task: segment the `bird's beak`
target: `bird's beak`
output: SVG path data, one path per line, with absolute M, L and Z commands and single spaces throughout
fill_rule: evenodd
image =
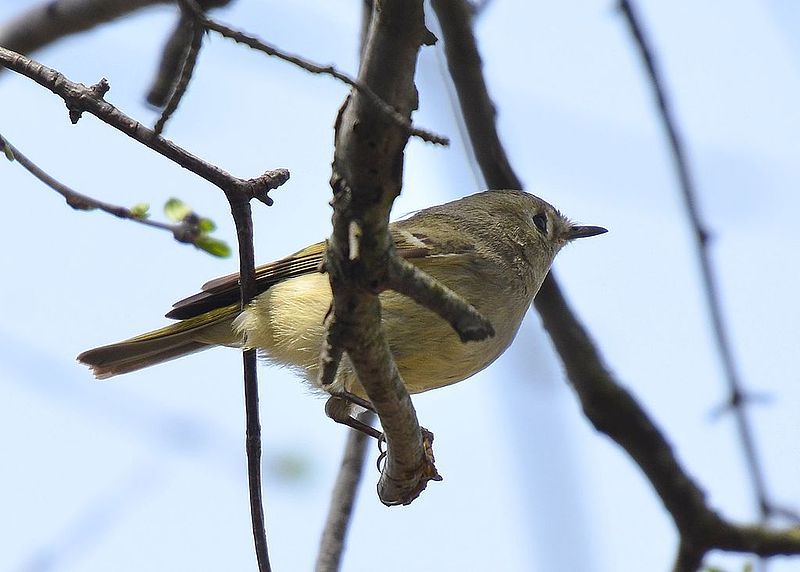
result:
M 591 237 L 608 232 L 606 228 L 595 226 L 571 226 L 568 235 L 568 240 L 573 240 L 579 238 Z

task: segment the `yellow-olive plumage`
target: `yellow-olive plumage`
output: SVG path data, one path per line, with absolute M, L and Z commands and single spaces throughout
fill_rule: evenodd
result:
M 417 393 L 461 381 L 488 366 L 508 347 L 558 251 L 570 240 L 606 232 L 603 228 L 573 225 L 547 202 L 522 191 L 488 191 L 424 210 L 390 225 L 397 253 L 465 298 L 493 325 L 496 335 L 483 341 L 463 343 L 447 322 L 403 295 L 390 291 L 381 294 L 382 320 L 388 340 L 400 372 L 410 393 Z M 315 385 L 325 317 L 332 299 L 328 278 L 317 270 L 324 254 L 324 243 L 317 243 L 281 260 L 257 268 L 257 283 L 261 292 L 242 313 L 239 308 L 238 275 L 231 275 L 208 282 L 198 294 L 177 302 L 167 316 L 182 321 L 125 341 L 84 352 L 77 358 L 102 379 L 136 370 L 217 345 L 256 348 L 270 362 L 291 367 Z M 365 395 L 345 357 L 334 384 L 327 391 L 345 390 Z

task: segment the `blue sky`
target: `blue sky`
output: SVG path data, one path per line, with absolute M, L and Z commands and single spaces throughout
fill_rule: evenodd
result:
M 5 460 L 0 492 L 3 570 L 94 570 L 253 569 L 243 448 L 244 419 L 238 354 L 216 349 L 102 384 L 73 360 L 82 350 L 160 326 L 172 302 L 195 291 L 206 279 L 236 270 L 236 260 L 216 260 L 155 231 L 98 213 L 78 213 L 14 164 L 0 165 L 0 190 L 5 191 L 3 279 L 0 283 L 0 450 Z M 710 418 L 726 396 L 702 298 L 691 238 L 652 97 L 623 21 L 610 2 L 554 3 L 493 2 L 479 21 L 478 32 L 503 139 L 526 188 L 551 202 L 576 221 L 607 226 L 609 234 L 568 247 L 554 265 L 572 303 L 601 346 L 608 364 L 667 433 L 679 457 L 719 511 L 735 520 L 752 521 L 756 512 L 730 417 Z M 464 383 L 414 398 L 421 422 L 436 433 L 437 466 L 444 477 L 410 507 L 386 509 L 374 495 L 377 474 L 369 462 L 345 556 L 345 570 L 530 569 L 607 571 L 669 568 L 677 544 L 671 521 L 639 471 L 615 445 L 593 431 L 583 417 L 536 315 L 530 313 L 514 346 L 492 367 Z M 792 1 L 638 2 L 658 54 L 687 145 L 704 215 L 714 235 L 713 254 L 733 346 L 747 387 L 771 399 L 750 411 L 773 499 L 785 507 L 800 508 L 798 448 L 800 394 L 796 355 L 800 332 L 798 248 L 800 102 L 800 11 Z M 251 177 L 276 166 L 291 169 L 291 181 L 273 194 L 275 207 L 255 206 L 257 260 L 269 261 L 328 235 L 332 125 L 346 88 L 212 36 L 207 41 L 186 99 L 167 128 L 166 137 L 238 176 Z M 218 223 L 220 238 L 235 240 L 224 198 L 218 190 L 87 116 L 72 127 L 60 100 L 28 80 L 5 73 L 0 78 L 0 133 L 56 178 L 82 192 L 121 205 L 150 202 L 156 215 L 167 198 L 176 195 Z M 265 458 L 265 495 L 271 556 L 276 570 L 304 570 L 312 564 L 346 433 L 323 415 L 323 404 L 287 371 L 260 368 Z M 156 119 L 142 98 L 175 13 L 161 6 L 43 50 L 35 58 L 86 85 L 108 77 L 107 100 L 147 125 Z M 438 46 L 420 54 L 418 124 L 453 138 L 447 150 L 413 140 L 408 146 L 404 193 L 395 205 L 395 216 L 483 189 L 462 141 Z M 239 0 L 217 17 L 281 47 L 355 74 L 360 3 Z M 0 0 L 0 22 L 32 3 Z M 714 554 L 707 561 L 741 570 L 741 559 Z M 770 571 L 790 570 L 798 562 L 776 560 Z

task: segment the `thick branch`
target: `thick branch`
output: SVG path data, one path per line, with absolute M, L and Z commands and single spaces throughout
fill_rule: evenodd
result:
M 726 522 L 706 505 L 703 493 L 680 465 L 665 438 L 631 395 L 615 381 L 606 368 L 596 346 L 569 307 L 551 273 L 535 299 L 534 304 L 566 368 L 568 377 L 580 400 L 586 415 L 597 429 L 605 433 L 626 450 L 647 476 L 672 516 L 681 535 L 680 562 L 694 563 L 712 548 L 735 551 L 750 551 L 760 554 L 800 554 L 800 530 L 776 531 L 751 527 L 740 527 Z M 471 27 L 469 6 L 465 0 L 432 0 L 443 31 L 448 64 L 458 95 L 462 111 L 478 161 L 490 188 L 519 188 L 520 183 L 510 166 L 494 125 L 494 110 L 480 68 L 480 57 Z
M 379 496 L 385 504 L 408 504 L 423 490 L 436 471 L 428 457 L 414 410 L 381 328 L 378 294 L 386 285 L 388 264 L 394 254 L 392 241 L 388 232 L 388 219 L 391 205 L 400 192 L 404 147 L 410 133 L 382 112 L 362 90 L 355 90 L 346 101 L 336 124 L 336 145 L 332 183 L 334 194 L 333 232 L 326 256 L 326 268 L 330 275 L 333 292 L 333 313 L 328 322 L 328 341 L 336 353 L 337 347 L 346 351 L 362 385 L 380 418 L 387 441 L 388 455 L 378 487 Z M 404 2 L 376 2 L 358 80 L 407 120 L 418 102 L 413 81 L 418 50 L 431 37 L 425 27 L 421 0 Z

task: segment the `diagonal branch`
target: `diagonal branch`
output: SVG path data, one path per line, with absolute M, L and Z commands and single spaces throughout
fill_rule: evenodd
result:
M 388 229 L 388 216 L 393 201 L 400 194 L 404 148 L 410 131 L 386 115 L 362 89 L 356 89 L 347 98 L 337 121 L 332 182 L 334 193 L 333 233 L 326 251 L 325 267 L 329 274 L 333 293 L 333 311 L 326 320 L 326 344 L 331 353 L 321 358 L 323 372 L 335 371 L 335 360 L 345 351 L 380 419 L 386 439 L 388 453 L 378 486 L 379 497 L 386 505 L 407 504 L 420 494 L 430 480 L 439 478 L 434 466 L 429 441 L 424 442 L 411 400 L 397 369 L 381 326 L 378 293 L 389 286 L 389 263 L 395 255 Z M 417 102 L 413 79 L 419 47 L 432 39 L 425 26 L 421 0 L 410 2 L 376 2 L 361 66 L 358 81 L 397 111 L 407 121 Z
M 425 141 L 442 145 L 449 145 L 448 139 L 439 135 L 414 127 L 409 120 L 386 99 L 377 94 L 370 86 L 359 79 L 355 79 L 329 65 L 325 66 L 311 62 L 299 56 L 285 52 L 255 37 L 229 27 L 207 17 L 192 0 L 180 0 L 183 5 L 193 12 L 196 19 L 205 29 L 213 31 L 225 37 L 254 49 L 292 64 L 312 74 L 327 75 L 334 78 L 351 87 L 364 96 L 383 113 L 399 126 L 405 129 L 408 133 Z
M 233 176 L 221 169 L 202 160 L 163 138 L 126 115 L 104 100 L 103 95 L 110 89 L 105 79 L 90 88 L 70 81 L 63 74 L 4 48 L 0 48 L 0 60 L 6 67 L 30 78 L 64 99 L 73 123 L 78 121 L 84 112 L 88 112 L 146 146 L 214 184 L 224 193 L 229 203 L 237 232 L 240 266 L 239 277 L 242 308 L 256 296 L 255 265 L 253 246 L 253 234 L 250 201 L 255 198 L 269 205 L 273 203 L 267 192 L 285 183 L 289 175 L 287 170 L 269 171 L 254 179 L 244 180 Z M 243 351 L 244 388 L 246 411 L 246 447 L 252 523 L 259 570 L 265 572 L 270 570 L 267 548 L 261 487 L 261 444 L 255 350 Z
M 719 296 L 717 278 L 713 270 L 709 248 L 711 236 L 701 215 L 682 137 L 678 131 L 666 90 L 653 53 L 633 5 L 628 0 L 621 0 L 619 6 L 637 46 L 651 84 L 661 120 L 668 139 L 686 211 L 692 230 L 698 262 L 700 266 L 703 289 L 712 325 L 712 331 L 728 388 L 728 407 L 732 409 L 761 518 L 765 521 L 776 510 L 769 498 L 752 428 L 745 410 L 748 401 L 728 337 Z
M 192 44 L 196 43 L 194 19 L 182 9 L 176 23 L 175 27 L 164 45 L 156 74 L 146 95 L 146 101 L 153 106 L 160 108 L 165 107 L 173 95 L 181 78 L 185 73 L 185 62 L 186 56 L 192 49 Z M 230 3 L 230 0 L 198 0 L 199 10 L 205 10 L 225 6 Z
M 108 83 L 104 80 L 93 86 L 89 87 L 71 81 L 59 72 L 30 59 L 22 55 L 0 47 L 0 64 L 35 81 L 63 99 L 70 113 L 70 118 L 75 124 L 84 112 L 90 113 L 108 125 L 120 131 L 158 153 L 215 185 L 225 192 L 257 199 L 271 206 L 272 200 L 268 195 L 269 190 L 275 189 L 288 179 L 288 172 L 284 170 L 269 171 L 254 179 L 243 179 L 233 176 L 222 169 L 195 156 L 170 141 L 158 136 L 151 130 L 125 114 L 103 99 L 103 95 L 109 90 Z
M 183 13 L 178 24 L 189 36 L 189 40 L 185 46 L 180 59 L 180 68 L 177 81 L 174 82 L 174 86 L 154 127 L 154 132 L 159 135 L 163 132 L 166 123 L 178 107 L 187 89 L 195 68 L 201 47 L 204 31 L 194 19 Z M 181 8 L 184 13 L 187 9 Z
M 170 3 L 174 0 L 55 0 L 29 10 L 0 28 L 0 46 L 21 53 L 29 53 L 63 37 L 91 29 L 100 24 L 112 21 L 142 8 L 157 4 Z M 195 17 L 195 24 L 269 55 L 291 63 L 313 74 L 328 75 L 365 94 L 377 107 L 416 137 L 428 142 L 443 145 L 450 144 L 447 138 L 414 126 L 396 110 L 367 86 L 332 66 L 319 65 L 296 55 L 290 54 L 249 35 L 208 18 L 202 10 L 227 5 L 231 0 L 178 0 L 182 7 L 189 8 Z M 191 24 L 191 18 L 184 10 L 164 48 L 158 70 L 146 97 L 149 104 L 159 107 L 167 105 L 181 78 L 184 76 L 186 54 L 192 51 L 191 45 L 199 42 Z
M 19 53 L 30 53 L 64 37 L 91 29 L 101 24 L 113 21 L 130 13 L 153 5 L 166 3 L 170 0 L 54 0 L 45 2 L 27 10 L 16 17 L 0 26 L 0 45 Z
M 11 20 L 0 25 L 0 45 L 17 53 L 29 54 L 65 37 L 83 32 L 124 17 L 129 14 L 154 5 L 174 3 L 174 0 L 51 0 L 26 10 Z M 191 19 L 181 16 L 163 49 L 157 73 L 148 92 L 147 101 L 157 107 L 164 107 L 181 73 L 185 53 L 192 40 L 192 35 L 187 26 Z M 231 0 L 198 0 L 203 10 L 228 5 Z
M 462 342 L 479 341 L 495 335 L 495 330 L 491 323 L 478 312 L 468 301 L 410 263 L 402 258 L 395 257 L 389 263 L 388 287 L 411 298 L 421 305 L 434 311 L 447 321 L 459 336 Z
M 605 433 L 624 448 L 647 476 L 672 517 L 681 536 L 680 558 L 676 570 L 693 571 L 708 551 L 714 549 L 741 552 L 751 552 L 764 556 L 783 554 L 800 555 L 800 527 L 781 530 L 736 525 L 728 522 L 707 506 L 703 492 L 681 466 L 664 436 L 628 391 L 619 385 L 607 369 L 596 346 L 565 300 L 552 271 L 533 302 L 565 366 L 568 378 L 579 398 L 586 416 L 598 430 Z M 471 26 L 471 12 L 466 0 L 433 0 L 433 6 L 442 27 L 448 64 L 476 155 L 490 188 L 519 188 L 519 182 L 508 161 L 494 124 L 494 111 L 480 67 L 480 58 Z
M 172 224 L 155 221 L 148 218 L 147 207 L 131 209 L 101 201 L 87 195 L 78 192 L 57 180 L 38 166 L 0 135 L 0 151 L 5 152 L 10 159 L 14 160 L 34 176 L 62 196 L 70 207 L 76 210 L 88 211 L 97 209 L 122 219 L 130 220 L 143 225 L 169 231 L 178 242 L 192 244 L 213 254 L 218 255 L 214 250 L 204 246 L 202 241 L 208 237 L 207 233 L 202 230 L 199 223 L 201 219 L 195 213 L 191 213 L 178 223 Z

